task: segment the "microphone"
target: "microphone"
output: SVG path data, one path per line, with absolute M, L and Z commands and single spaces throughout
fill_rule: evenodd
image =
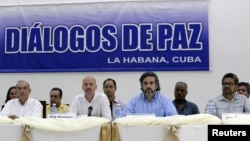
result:
M 88 116 L 91 116 L 91 111 L 92 113 L 93 108 L 94 107 L 90 106 L 88 108 Z

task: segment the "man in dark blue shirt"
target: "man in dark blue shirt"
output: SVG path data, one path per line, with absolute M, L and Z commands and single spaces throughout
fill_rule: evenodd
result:
M 194 103 L 186 100 L 186 96 L 188 92 L 188 87 L 186 83 L 184 82 L 177 82 L 175 86 L 174 95 L 175 93 L 175 100 L 173 100 L 173 104 L 174 104 L 179 115 L 187 115 L 198 114 L 200 113 L 199 110 L 198 106 Z

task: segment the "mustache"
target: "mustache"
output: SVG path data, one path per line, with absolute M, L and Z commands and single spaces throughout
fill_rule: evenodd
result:
M 230 88 L 225 88 L 222 90 L 230 90 Z
M 179 94 L 176 94 L 177 97 L 181 97 L 183 95 Z

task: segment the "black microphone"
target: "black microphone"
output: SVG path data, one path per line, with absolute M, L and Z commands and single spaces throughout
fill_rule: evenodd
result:
M 91 116 L 91 111 L 92 113 L 93 108 L 94 107 L 90 106 L 88 108 L 88 116 Z

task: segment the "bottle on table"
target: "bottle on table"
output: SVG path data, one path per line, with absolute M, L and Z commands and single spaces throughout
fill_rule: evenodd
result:
M 51 114 L 56 114 L 57 112 L 57 108 L 55 103 L 53 103 L 51 109 Z
M 208 107 L 209 111 L 209 114 L 216 116 L 217 115 L 216 104 L 214 102 L 210 102 L 212 103 L 209 103 Z
M 115 109 L 115 119 L 117 119 L 121 117 L 122 115 L 122 111 L 120 103 L 117 103 Z

